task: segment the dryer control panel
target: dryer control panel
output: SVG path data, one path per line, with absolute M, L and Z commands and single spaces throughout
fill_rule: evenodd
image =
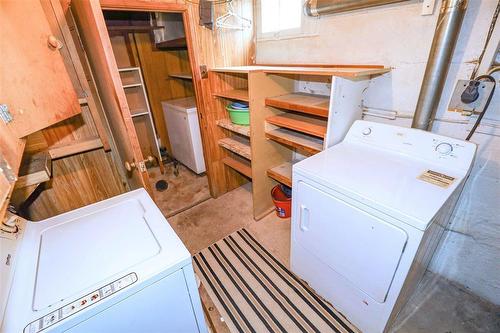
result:
M 24 329 L 24 333 L 37 333 L 42 331 L 51 326 L 92 305 L 107 297 L 108 297 L 125 288 L 131 285 L 137 281 L 137 277 L 136 273 L 131 273 L 92 292 L 36 320 L 32 322 Z
M 422 159 L 441 166 L 453 169 L 457 169 L 468 170 L 476 151 L 476 145 L 473 143 L 448 137 L 417 129 L 389 125 L 380 123 L 358 120 L 352 126 L 344 140 L 346 142 L 366 145 L 386 151 L 416 158 Z

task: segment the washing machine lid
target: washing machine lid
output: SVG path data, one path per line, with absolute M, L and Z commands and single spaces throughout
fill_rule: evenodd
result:
M 343 142 L 294 165 L 293 171 L 313 180 L 322 185 L 332 188 L 424 231 L 440 209 L 460 185 L 469 173 L 474 157 L 476 149 L 474 144 L 437 135 L 424 131 L 364 121 L 356 121 Z M 443 154 L 445 148 L 441 144 L 449 144 L 453 151 Z
M 77 298 L 83 293 L 99 288 L 116 278 L 134 272 L 142 279 L 176 268 L 181 263 L 190 262 L 190 254 L 144 189 L 140 189 L 67 213 L 43 221 L 28 224 L 25 234 L 13 290 L 14 303 L 24 308 L 28 307 L 23 301 L 34 311 L 44 310 L 59 302 Z

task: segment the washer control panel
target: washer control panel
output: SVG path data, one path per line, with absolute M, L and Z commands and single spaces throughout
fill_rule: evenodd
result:
M 131 285 L 137 281 L 137 277 L 136 273 L 131 273 L 123 277 L 96 290 L 95 291 L 60 308 L 32 322 L 24 329 L 24 333 L 35 333 L 40 332 L 57 323 L 82 310 L 117 292 Z

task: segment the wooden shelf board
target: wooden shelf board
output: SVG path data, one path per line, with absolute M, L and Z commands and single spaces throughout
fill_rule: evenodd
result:
M 174 39 L 161 42 L 155 44 L 156 48 L 164 50 L 176 50 L 187 49 L 187 44 L 185 36 L 180 38 Z
M 51 158 L 54 159 L 60 158 L 75 154 L 81 153 L 92 150 L 104 147 L 100 139 L 101 138 L 91 138 L 91 139 L 76 141 L 70 143 L 49 147 L 49 153 Z
M 266 98 L 265 103 L 269 106 L 310 114 L 327 118 L 329 111 L 330 98 L 327 96 L 312 94 L 298 92 L 279 96 Z
M 321 138 L 324 138 L 326 134 L 327 124 L 327 120 L 321 119 L 290 113 L 284 113 L 279 115 L 273 116 L 266 118 L 266 121 L 271 124 L 281 127 L 287 128 Z
M 154 30 L 166 28 L 163 26 L 149 26 L 143 25 L 145 26 L 133 25 L 125 25 L 121 26 L 117 25 L 108 25 L 107 28 L 108 31 L 125 31 L 142 32 L 146 32 Z
M 232 90 L 228 90 L 226 91 L 213 93 L 214 96 L 219 97 L 225 98 L 233 100 L 237 100 L 242 101 L 249 102 L 249 97 L 248 90 L 246 89 L 236 89 Z
M 221 119 L 216 121 L 217 125 L 221 127 L 236 133 L 243 135 L 247 137 L 250 137 L 250 126 L 237 125 L 237 124 L 232 123 L 230 119 Z
M 222 159 L 223 163 L 228 166 L 249 178 L 252 178 L 252 173 L 251 164 L 247 161 L 242 159 L 238 159 L 230 157 L 226 157 Z
M 370 77 L 368 76 L 383 74 L 391 71 L 391 68 L 373 65 L 346 65 L 316 66 L 286 66 L 258 65 L 253 66 L 246 66 L 224 67 L 215 68 L 211 69 L 212 72 L 227 73 L 237 73 L 262 72 L 270 74 L 289 74 L 308 75 L 329 76 L 352 77 Z
M 179 79 L 190 80 L 194 79 L 193 78 L 191 73 L 172 73 L 174 74 L 169 74 L 169 77 Z
M 128 67 L 124 68 L 119 68 L 118 70 L 119 72 L 134 71 L 138 71 L 139 69 L 139 67 Z
M 15 186 L 16 189 L 23 188 L 33 185 L 36 185 L 50 180 L 51 174 L 51 158 L 48 152 L 41 152 L 30 155 L 26 153 L 23 157 L 19 172 L 19 176 Z
M 130 110 L 131 116 L 132 117 L 140 116 L 149 114 L 149 111 L 145 109 L 132 109 L 134 110 Z
M 290 162 L 286 162 L 273 168 L 267 170 L 267 175 L 271 178 L 287 186 L 292 187 L 292 168 L 293 164 Z
M 133 83 L 135 84 L 131 84 L 123 85 L 123 87 L 124 89 L 129 88 L 139 87 L 143 85 L 140 83 Z
M 280 143 L 291 147 L 311 155 L 318 153 L 323 150 L 323 140 L 319 138 L 287 129 L 283 128 L 279 128 L 266 132 L 266 137 Z
M 249 140 L 236 136 L 224 138 L 218 141 L 219 146 L 231 151 L 238 155 L 239 155 L 251 161 L 251 150 Z

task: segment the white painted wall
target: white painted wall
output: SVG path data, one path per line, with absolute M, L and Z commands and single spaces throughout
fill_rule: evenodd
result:
M 397 114 L 397 120 L 388 120 L 367 116 L 365 119 L 409 126 L 416 105 L 441 2 L 437 0 L 433 16 L 421 16 L 422 2 L 414 1 L 353 12 L 308 19 L 310 24 L 306 33 L 317 31 L 316 36 L 281 40 L 257 40 L 257 63 L 273 63 L 382 64 L 393 68 L 391 73 L 372 80 L 364 99 L 364 105 L 368 111 Z M 471 140 L 480 145 L 476 164 L 456 210 L 443 243 L 430 267 L 434 271 L 465 286 L 472 292 L 496 304 L 500 304 L 500 100 L 499 87 L 481 127 Z M 438 120 L 433 131 L 457 138 L 465 138 L 474 120 L 445 110 L 456 80 L 469 78 L 485 42 L 487 32 L 498 0 L 469 0 L 469 5 L 437 115 Z

